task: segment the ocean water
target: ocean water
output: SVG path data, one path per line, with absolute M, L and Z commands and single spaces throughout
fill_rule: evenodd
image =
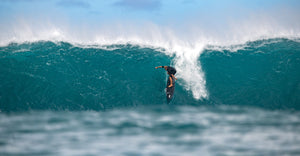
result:
M 218 45 L 206 45 L 201 52 L 196 55 L 183 55 L 171 53 L 167 49 L 139 44 L 110 44 L 106 45 L 78 44 L 64 42 L 42 41 L 12 43 L 0 47 L 0 155 L 273 155 L 300 155 L 300 46 L 299 39 L 275 38 L 250 41 L 242 44 L 222 46 Z M 165 92 L 167 77 L 165 70 L 153 68 L 162 65 L 172 65 L 178 70 L 174 97 L 171 103 L 167 103 Z

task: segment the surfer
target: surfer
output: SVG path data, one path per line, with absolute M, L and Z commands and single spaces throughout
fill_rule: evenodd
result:
M 173 77 L 176 81 L 178 79 L 174 76 L 176 73 L 176 69 L 172 67 L 168 66 L 159 66 L 154 68 L 156 68 L 156 69 L 160 68 L 164 68 L 167 72 L 169 76 L 169 78 L 168 78 L 170 82 L 170 85 L 168 85 L 169 88 L 173 86 L 174 82 L 173 81 Z
M 178 79 L 174 76 L 176 73 L 176 69 L 172 67 L 168 66 L 159 66 L 154 68 L 157 68 L 155 69 L 160 68 L 164 68 L 167 72 L 169 76 L 168 79 L 166 90 L 166 94 L 168 103 L 170 102 L 173 96 L 174 92 L 175 84 L 175 80 L 176 80 Z
M 163 68 L 167 71 L 169 76 L 168 79 L 166 90 L 167 98 L 168 103 L 170 103 L 172 99 L 174 93 L 175 85 L 175 80 L 176 80 L 178 79 L 174 76 L 176 73 L 176 69 L 172 67 L 166 66 L 157 66 L 159 67 L 155 67 L 155 69 L 159 68 Z

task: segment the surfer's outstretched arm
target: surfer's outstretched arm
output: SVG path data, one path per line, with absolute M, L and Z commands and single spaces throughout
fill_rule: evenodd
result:
M 159 68 L 163 68 L 165 66 L 159 66 L 155 67 L 156 69 Z

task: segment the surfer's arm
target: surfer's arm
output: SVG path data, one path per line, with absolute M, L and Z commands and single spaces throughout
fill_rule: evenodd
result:
M 159 66 L 155 67 L 156 69 L 159 68 L 163 68 L 163 66 Z
M 174 79 L 175 77 L 176 81 L 178 79 L 172 74 L 171 74 Z
M 170 85 L 167 87 L 172 87 L 173 86 L 173 82 L 171 81 L 173 81 L 171 77 L 169 77 L 170 81 Z

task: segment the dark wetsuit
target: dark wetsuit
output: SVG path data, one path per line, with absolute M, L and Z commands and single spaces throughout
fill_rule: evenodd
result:
M 169 103 L 172 98 L 174 93 L 175 83 L 175 79 L 174 75 L 176 74 L 176 69 L 172 67 L 168 66 L 160 66 L 160 68 L 165 68 L 167 71 L 169 76 L 167 82 L 167 83 L 166 89 L 167 99 Z M 172 81 L 172 85 L 173 86 L 169 87 L 171 83 L 170 78 Z M 157 66 L 156 68 L 158 68 Z
M 167 67 L 167 71 L 169 75 L 167 83 L 167 89 L 170 84 L 170 76 L 172 79 L 172 84 L 173 86 L 171 88 L 175 86 L 175 78 L 171 76 L 171 74 L 175 75 L 176 73 L 176 69 L 172 67 L 168 66 Z
M 168 66 L 167 67 L 167 72 L 174 75 L 176 74 L 176 69 L 172 67 Z
M 174 93 L 175 85 L 175 78 L 174 78 L 170 76 L 168 78 L 166 89 L 166 93 L 168 102 L 170 102 L 170 101 L 172 98 Z M 170 77 L 172 80 L 172 87 L 169 87 L 169 86 L 171 82 L 170 81 Z

